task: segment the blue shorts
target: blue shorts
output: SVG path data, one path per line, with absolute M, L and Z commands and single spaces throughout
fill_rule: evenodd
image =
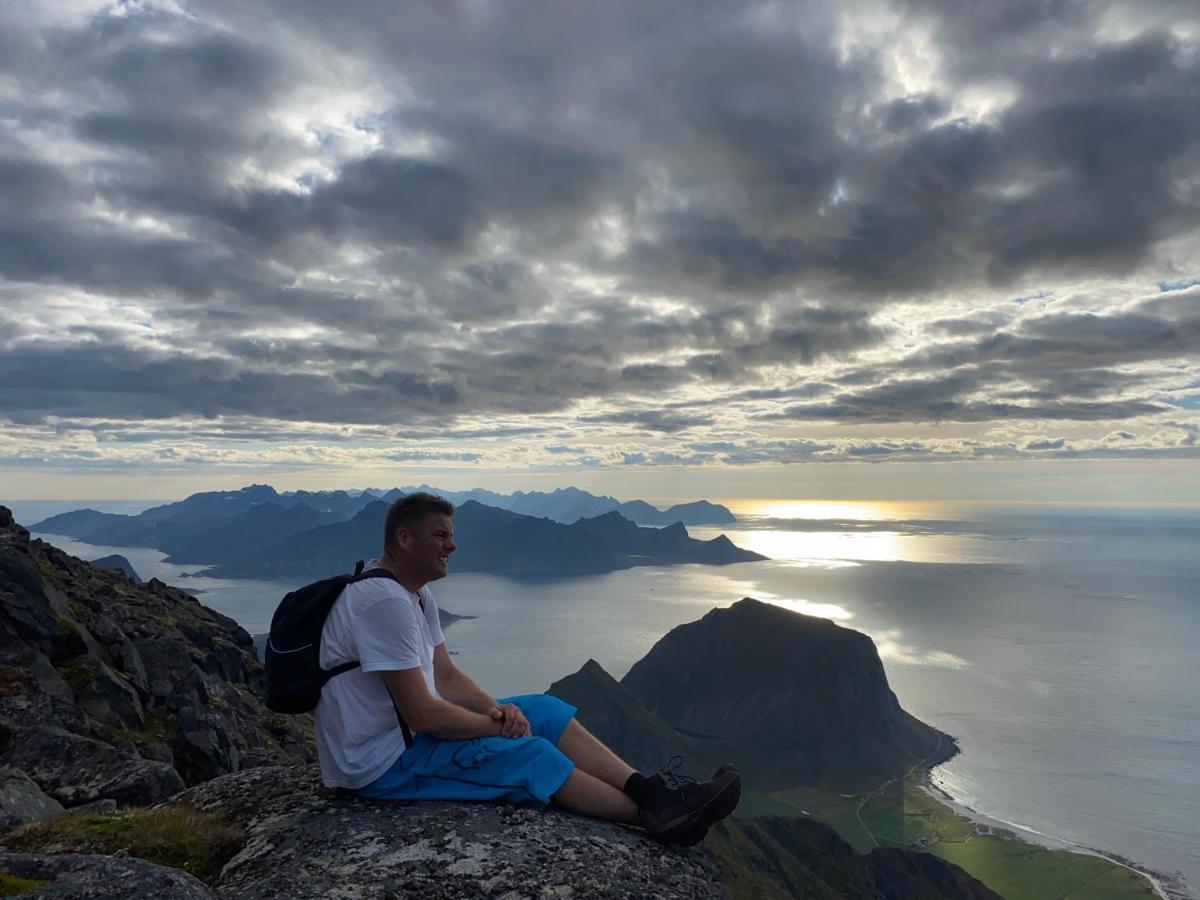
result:
M 504 698 L 499 702 L 516 704 L 528 720 L 533 736 L 518 738 L 491 736 L 467 740 L 442 740 L 415 733 L 413 743 L 383 775 L 357 791 L 360 796 L 373 799 L 412 800 L 505 800 L 512 803 L 533 802 L 545 805 L 563 784 L 574 768 L 574 763 L 555 746 L 576 711 L 575 707 L 551 695 L 534 694 Z

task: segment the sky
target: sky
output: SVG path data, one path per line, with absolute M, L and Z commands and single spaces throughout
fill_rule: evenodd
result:
M 1193 0 L 850 0 L 846 2 L 432 2 L 8 0 L 0 19 L 0 498 L 167 497 L 266 480 L 284 489 L 415 484 L 540 489 L 573 484 L 627 497 L 863 496 L 1200 502 L 1200 14 Z

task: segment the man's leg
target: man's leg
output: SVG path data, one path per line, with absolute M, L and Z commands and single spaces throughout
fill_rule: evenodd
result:
M 639 809 L 632 799 L 619 789 L 577 767 L 571 773 L 560 789 L 551 798 L 553 803 L 571 811 L 589 816 L 627 824 L 642 824 Z
M 571 717 L 557 743 L 557 747 L 584 772 L 621 791 L 635 770 L 621 759 L 575 719 Z

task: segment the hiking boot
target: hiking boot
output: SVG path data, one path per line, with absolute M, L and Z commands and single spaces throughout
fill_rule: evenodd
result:
M 662 773 L 649 777 L 643 799 L 639 806 L 644 826 L 651 837 L 660 842 L 690 846 L 701 841 L 711 824 L 730 814 L 736 806 L 740 796 L 740 776 L 734 766 L 726 765 L 718 769 L 711 781 L 699 782 L 677 771 L 683 759 L 674 756 Z
M 681 846 L 692 846 L 702 841 L 710 828 L 717 820 L 689 829 L 683 829 L 676 835 L 672 842 Z M 727 772 L 732 772 L 740 775 L 734 764 L 728 763 L 720 765 L 709 779 L 714 781 Z M 734 806 L 739 801 L 735 797 Z

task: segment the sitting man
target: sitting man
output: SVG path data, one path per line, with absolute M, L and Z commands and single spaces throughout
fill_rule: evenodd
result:
M 555 804 L 572 811 L 617 822 L 643 825 L 651 836 L 664 843 L 693 844 L 702 839 L 709 826 L 732 811 L 740 794 L 740 778 L 733 766 L 722 766 L 707 783 L 665 773 L 648 776 L 636 772 L 574 719 L 575 708 L 551 695 L 529 695 L 496 700 L 456 666 L 446 648 L 429 582 L 445 577 L 449 557 L 455 550 L 451 504 L 440 497 L 416 492 L 392 503 L 386 518 L 383 555 L 367 567 L 384 569 L 396 578 L 372 577 L 348 584 L 325 619 L 319 657 L 323 669 L 358 659 L 362 665 L 327 681 L 315 712 L 317 746 L 325 784 L 379 799 L 498 800 Z

